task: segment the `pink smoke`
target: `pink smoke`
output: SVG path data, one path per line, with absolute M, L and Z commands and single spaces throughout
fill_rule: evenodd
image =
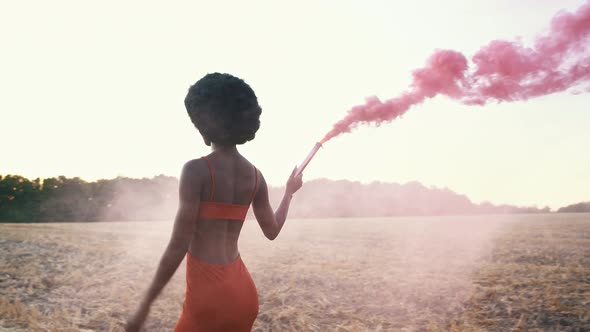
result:
M 533 47 L 526 47 L 517 41 L 494 40 L 479 50 L 472 58 L 474 68 L 470 69 L 466 57 L 461 53 L 451 50 L 439 50 L 430 56 L 425 67 L 412 71 L 413 81 L 409 90 L 396 97 L 383 102 L 374 96 L 367 98 L 365 104 L 353 107 L 342 120 L 337 122 L 321 141 L 323 143 L 340 134 L 349 132 L 360 123 L 373 123 L 378 124 L 391 121 L 404 113 L 412 106 L 440 94 L 450 97 L 468 105 L 483 105 L 494 100 L 499 102 L 522 100 L 567 90 L 579 84 L 588 83 L 590 79 L 590 56 L 589 52 L 590 40 L 590 0 L 587 0 L 575 13 L 559 12 L 553 17 L 548 34 L 536 38 Z

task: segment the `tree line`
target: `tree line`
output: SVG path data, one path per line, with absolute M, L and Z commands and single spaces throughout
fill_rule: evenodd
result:
M 59 222 L 125 220 L 156 220 L 169 219 L 171 210 L 177 201 L 176 192 L 179 183 L 176 178 L 162 175 L 151 178 L 136 179 L 120 177 L 113 179 L 88 182 L 79 178 L 69 178 L 62 176 L 43 179 L 30 180 L 24 177 L 16 175 L 0 176 L 0 222 Z
M 590 202 L 582 202 L 578 203 L 559 208 L 557 212 L 560 213 L 586 213 L 590 212 Z
M 53 222 L 170 220 L 174 218 L 178 202 L 178 178 L 161 175 L 151 178 L 136 179 L 123 177 L 88 182 L 79 178 L 68 178 L 63 176 L 32 180 L 16 175 L 0 176 L 0 222 Z M 508 205 L 494 205 L 490 203 L 475 204 L 467 197 L 446 189 L 427 187 L 417 182 L 403 184 L 374 182 L 369 184 L 342 180 L 338 181 L 323 179 L 308 181 L 294 199 L 289 213 L 290 217 L 309 218 L 342 217 L 377 217 L 419 215 L 458 215 L 524 213 L 547 213 L 552 211 L 547 207 L 519 207 Z M 276 207 L 282 196 L 284 187 L 270 187 L 269 192 L 272 205 Z M 580 209 L 580 205 L 559 211 L 567 212 Z

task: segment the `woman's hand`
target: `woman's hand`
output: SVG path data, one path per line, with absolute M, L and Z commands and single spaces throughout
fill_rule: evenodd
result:
M 302 178 L 303 174 L 296 175 L 297 171 L 297 167 L 295 167 L 292 172 L 287 182 L 286 187 L 286 193 L 290 195 L 292 195 L 299 190 L 302 186 Z
M 143 325 L 149 313 L 149 306 L 143 305 L 140 306 L 140 307 L 132 317 L 127 320 L 125 327 L 125 331 L 128 332 L 137 332 L 141 331 Z

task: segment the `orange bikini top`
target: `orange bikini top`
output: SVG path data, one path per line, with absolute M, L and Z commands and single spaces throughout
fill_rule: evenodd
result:
M 232 220 L 244 221 L 250 206 L 258 189 L 258 170 L 254 167 L 256 183 L 255 181 L 255 187 L 248 205 L 242 205 L 218 202 L 213 201 L 215 186 L 215 181 L 213 169 L 210 160 L 206 157 L 202 157 L 207 161 L 211 178 L 211 192 L 209 201 L 200 201 L 198 219 L 209 219 Z

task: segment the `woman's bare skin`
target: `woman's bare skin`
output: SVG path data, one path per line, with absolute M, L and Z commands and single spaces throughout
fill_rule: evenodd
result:
M 139 331 L 148 315 L 150 306 L 173 275 L 184 258 L 187 251 L 198 259 L 211 264 L 225 265 L 236 259 L 239 254 L 237 243 L 243 222 L 232 220 L 198 220 L 199 206 L 201 201 L 209 200 L 211 189 L 211 179 L 207 162 L 202 159 L 194 159 L 184 164 L 179 185 L 179 207 L 177 212 L 171 237 L 159 264 L 157 271 L 137 311 L 127 323 L 126 332 Z M 215 188 L 213 200 L 219 202 L 244 205 L 249 203 L 255 187 L 256 176 L 254 172 L 254 166 L 239 153 L 235 145 L 224 146 L 211 143 L 213 152 L 209 156 L 215 175 Z M 302 187 L 302 175 L 295 176 L 295 168 L 287 182 L 284 196 L 277 210 L 273 212 L 269 201 L 267 184 L 262 174 L 258 171 L 259 187 L 253 200 L 252 205 L 255 216 L 264 234 L 268 239 L 273 240 L 278 236 L 285 222 L 292 195 Z

